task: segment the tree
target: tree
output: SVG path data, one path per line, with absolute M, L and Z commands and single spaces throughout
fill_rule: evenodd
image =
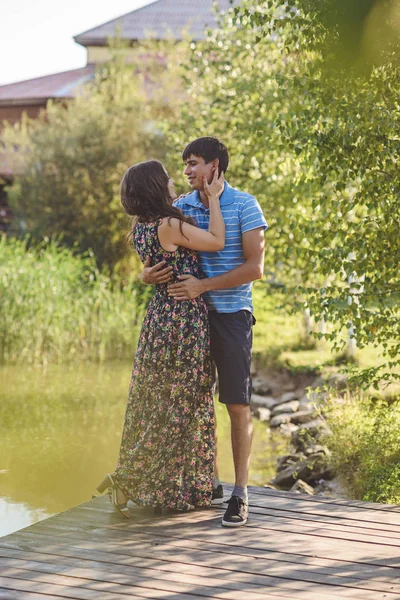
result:
M 369 344 L 382 347 L 390 362 L 360 374 L 365 384 L 397 376 L 387 371 L 400 363 L 399 280 L 400 241 L 397 231 L 400 214 L 398 156 L 400 147 L 398 101 L 399 88 L 398 39 L 395 35 L 394 8 L 400 4 L 394 0 L 361 4 L 355 1 L 345 4 L 333 0 L 316 5 L 306 0 L 289 2 L 290 18 L 284 19 L 291 29 L 302 29 L 302 51 L 298 55 L 300 76 L 281 81 L 287 97 L 299 100 L 293 104 L 294 112 L 292 119 L 278 123 L 283 143 L 297 150 L 302 169 L 319 189 L 312 199 L 313 217 L 303 223 L 306 236 L 311 242 L 297 253 L 307 259 L 311 267 L 324 277 L 325 285 L 299 286 L 296 291 L 306 295 L 308 306 L 317 317 L 326 316 L 338 326 L 330 336 L 338 347 L 341 341 L 338 334 L 350 325 L 359 346 Z M 266 24 L 267 37 L 273 30 L 284 38 L 285 33 L 263 13 L 252 24 L 258 28 Z M 345 24 L 350 9 L 353 16 L 355 45 L 349 42 L 349 31 Z M 289 32 L 286 36 L 288 52 L 293 52 L 294 40 Z M 274 10 L 287 11 L 287 4 L 276 2 Z M 353 60 L 349 61 L 346 50 L 354 49 Z
M 82 252 L 92 249 L 100 266 L 105 265 L 111 269 L 127 252 L 125 238 L 130 226 L 120 204 L 119 185 L 123 174 L 128 166 L 151 157 L 158 158 L 163 156 L 165 149 L 163 136 L 157 125 L 160 118 L 170 114 L 179 104 L 172 106 L 170 100 L 160 89 L 168 89 L 165 76 L 169 75 L 169 85 L 173 85 L 173 75 L 165 67 L 165 55 L 171 45 L 167 42 L 161 47 L 143 46 L 132 56 L 116 41 L 114 45 L 114 59 L 98 68 L 93 82 L 85 86 L 75 100 L 63 104 L 49 102 L 45 113 L 37 120 L 24 119 L 20 124 L 6 127 L 1 140 L 10 152 L 17 146 L 19 152 L 13 153 L 23 166 L 23 175 L 17 176 L 9 192 L 10 201 L 22 233 L 27 232 L 36 238 L 61 236 L 66 245 L 75 246 Z
M 255 194 L 261 203 L 271 227 L 267 237 L 266 266 L 285 283 L 286 297 L 293 307 L 307 307 L 315 318 L 329 320 L 335 328 L 327 334 L 338 350 L 347 342 L 345 333 L 350 325 L 360 347 L 369 343 L 383 348 L 390 363 L 362 374 L 361 381 L 368 383 L 394 376 L 389 371 L 400 359 L 400 323 L 398 311 L 400 242 L 397 231 L 400 216 L 398 158 L 400 140 L 398 136 L 399 118 L 398 107 L 399 75 L 393 43 L 382 45 L 382 49 L 363 58 L 362 27 L 370 13 L 359 13 L 358 54 L 352 64 L 339 50 L 343 36 L 344 15 L 350 5 L 331 1 L 316 3 L 309 0 L 259 0 L 255 2 L 244 1 L 239 9 L 228 11 L 221 30 L 210 34 L 206 43 L 193 44 L 191 60 L 187 67 L 190 99 L 181 115 L 181 123 L 174 123 L 169 137 L 180 146 L 190 137 L 215 134 L 225 140 L 232 153 L 230 181 Z M 379 3 L 369 2 L 369 9 L 375 9 Z M 377 36 L 375 48 L 381 48 Z M 385 31 L 395 26 L 389 23 Z

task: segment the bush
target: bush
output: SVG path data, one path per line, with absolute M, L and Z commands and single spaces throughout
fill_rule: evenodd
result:
M 351 497 L 368 501 L 400 504 L 400 401 L 395 401 L 390 404 L 380 399 L 361 397 L 346 400 L 344 404 L 331 403 L 328 410 L 327 418 L 333 434 L 326 440 L 333 454 L 334 468 L 348 489 Z

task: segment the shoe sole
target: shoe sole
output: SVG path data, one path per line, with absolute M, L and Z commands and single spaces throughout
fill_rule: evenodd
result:
M 223 527 L 238 527 L 243 526 L 247 523 L 248 519 L 238 522 L 234 522 L 224 521 L 224 519 L 223 518 L 221 523 Z
M 211 501 L 211 506 L 215 506 L 222 505 L 224 502 L 224 498 L 217 498 L 212 500 Z

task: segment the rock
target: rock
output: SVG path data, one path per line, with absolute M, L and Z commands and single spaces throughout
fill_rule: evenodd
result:
M 329 392 L 325 391 L 315 392 L 314 390 L 313 392 L 309 392 L 301 397 L 300 402 L 301 405 L 303 406 L 307 404 L 316 404 L 316 405 L 320 404 L 329 398 L 330 396 Z
M 315 416 L 315 411 L 312 409 L 295 412 L 285 412 L 277 414 L 273 410 L 271 421 L 270 419 L 270 424 L 271 428 L 278 427 L 283 424 L 291 422 L 295 425 L 303 424 L 307 424 L 309 421 L 313 420 L 313 416 Z
M 277 462 L 277 472 L 281 471 L 288 466 L 292 465 L 300 460 L 304 459 L 304 456 L 298 454 L 292 453 L 291 454 L 285 455 L 278 457 Z
M 290 380 L 280 384 L 281 391 L 282 390 L 286 392 L 290 392 L 296 389 L 296 383 L 293 379 L 291 380 Z
M 276 405 L 272 410 L 272 416 L 274 416 L 285 413 L 294 413 L 299 409 L 300 403 L 298 400 L 293 400 L 293 401 L 282 404 Z
M 290 492 L 303 493 L 307 494 L 308 495 L 315 495 L 315 491 L 313 487 L 308 484 L 304 481 L 300 479 L 298 479 L 289 490 Z
M 319 418 L 317 418 L 303 425 L 293 432 L 291 438 L 291 443 L 296 450 L 303 451 L 307 448 L 315 444 L 315 443 L 323 433 L 325 435 L 329 433 L 329 430 L 323 420 Z
M 338 391 L 343 391 L 347 389 L 348 387 L 348 380 L 346 375 L 342 373 L 333 373 L 327 378 L 325 383 L 328 387 L 332 387 L 336 389 Z
M 278 488 L 270 483 L 267 483 L 266 485 L 265 483 L 263 487 L 269 489 L 278 491 Z
M 295 424 L 304 424 L 312 420 L 313 416 L 315 416 L 315 411 L 312 409 L 308 409 L 310 410 L 305 410 L 293 413 L 291 417 L 290 421 Z
M 310 404 L 310 402 L 308 394 L 306 394 L 302 396 L 299 401 L 300 402 L 300 406 L 305 406 L 309 404 Z
M 269 421 L 271 416 L 271 411 L 267 408 L 262 407 L 258 407 L 254 412 L 254 415 L 262 422 Z
M 291 420 L 291 414 L 290 414 L 285 413 L 271 418 L 270 423 L 270 427 L 273 428 L 278 427 L 283 424 L 289 423 Z
M 312 389 L 323 388 L 325 384 L 325 381 L 323 377 L 319 376 L 313 382 L 310 387 Z
M 324 479 L 328 480 L 334 478 L 334 472 L 326 457 L 320 453 L 309 456 L 305 462 L 301 466 L 298 471 L 298 478 L 302 479 L 308 483 L 315 482 L 320 479 Z
M 291 391 L 284 393 L 281 397 L 281 402 L 283 403 L 292 402 L 290 401 L 296 400 L 301 396 L 301 392 L 298 390 L 296 391 Z
M 250 403 L 251 409 L 255 410 L 260 407 L 271 409 L 275 406 L 277 405 L 277 399 L 270 396 L 264 396 L 253 393 L 251 397 Z
M 314 435 L 322 432 L 324 433 L 329 433 L 329 429 L 327 426 L 325 421 L 322 418 L 318 417 L 310 421 L 309 421 L 301 426 L 300 431 L 308 431 L 310 435 Z
M 314 380 L 310 387 L 313 389 L 321 388 L 319 389 L 328 388 L 333 388 L 339 391 L 347 390 L 348 384 L 348 380 L 346 375 L 342 373 L 333 373 L 325 377 L 321 377 L 321 376 Z
M 293 433 L 299 429 L 299 426 L 295 425 L 294 424 L 289 422 L 290 423 L 285 423 L 281 424 L 280 429 L 280 433 L 281 433 L 287 437 L 291 437 Z
M 316 481 L 315 493 L 319 496 L 331 498 L 341 498 L 346 499 L 347 497 L 345 489 L 337 477 L 331 481 L 327 481 L 323 479 Z
M 276 475 L 272 480 L 272 484 L 276 486 L 281 489 L 288 490 L 292 487 L 295 482 L 296 478 L 293 473 L 296 473 L 296 465 L 289 465 L 289 466 L 280 471 Z
M 271 393 L 271 386 L 269 380 L 264 377 L 260 375 L 259 375 L 252 379 L 252 388 L 254 393 L 256 394 L 263 395 L 267 395 Z
M 328 456 L 332 455 L 331 454 L 330 450 L 325 446 L 314 444 L 314 445 L 307 447 L 304 451 L 304 452 L 306 456 L 315 455 L 319 453 Z
M 308 403 L 300 404 L 300 410 L 311 410 L 315 411 L 315 404 L 310 402 L 306 402 Z
M 300 460 L 294 464 L 290 464 L 277 473 L 272 482 L 274 485 L 287 490 L 291 488 L 295 481 L 301 479 L 307 483 L 311 483 L 323 479 L 329 480 L 335 476 L 332 468 L 324 455 L 320 454 L 313 455 L 304 460 Z

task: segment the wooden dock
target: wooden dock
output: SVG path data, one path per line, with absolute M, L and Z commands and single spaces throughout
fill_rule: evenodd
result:
M 144 509 L 133 508 L 131 521 L 124 519 L 114 512 L 106 497 L 99 498 L 0 539 L 0 599 L 28 600 L 69 598 L 78 599 L 114 600 L 131 598 L 181 600 L 212 598 L 228 600 L 262 600 L 275 599 L 334 600 L 338 598 L 372 600 L 400 600 L 400 507 L 316 498 L 253 487 L 250 491 L 250 517 L 247 526 L 237 529 L 221 528 L 222 507 L 196 511 L 191 513 L 154 516 Z

